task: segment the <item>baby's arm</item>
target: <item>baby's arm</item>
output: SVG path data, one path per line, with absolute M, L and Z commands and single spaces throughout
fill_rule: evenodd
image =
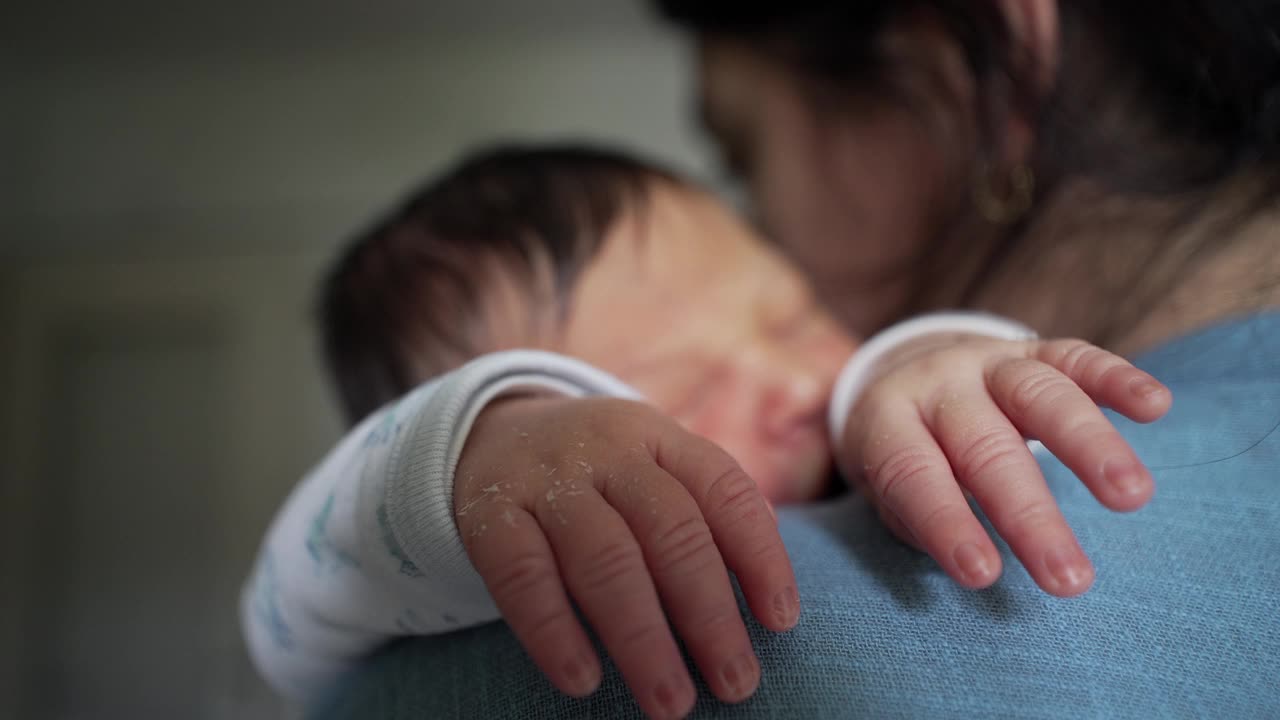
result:
M 532 387 L 572 396 L 595 395 L 635 397 L 634 392 L 610 376 L 575 361 L 545 353 L 509 352 L 485 357 L 420 388 L 362 422 L 293 491 L 271 526 L 242 597 L 242 621 L 250 652 L 261 673 L 281 692 L 296 699 L 312 698 L 352 664 L 393 637 L 444 632 L 497 619 L 498 611 L 468 558 L 453 519 L 453 474 L 470 428 L 480 410 L 494 397 Z
M 419 390 L 360 424 L 294 492 L 274 522 L 242 600 L 242 616 L 251 655 L 267 679 L 283 693 L 303 701 L 314 699 L 341 673 L 393 637 L 446 632 L 503 617 L 553 683 L 570 695 L 592 693 L 603 673 L 573 604 L 591 624 L 643 708 L 651 715 L 684 716 L 696 695 L 671 630 L 677 631 L 717 698 L 735 703 L 752 694 L 760 677 L 730 580 L 732 569 L 757 620 L 774 631 L 790 628 L 799 616 L 795 579 L 764 495 L 725 452 L 644 404 L 624 384 L 579 362 L 545 353 L 513 352 L 484 357 Z
M 1041 341 L 1016 324 L 987 316 L 958 313 L 924 318 L 893 327 L 864 346 L 842 374 L 832 406 L 833 443 L 842 469 L 877 508 L 883 520 L 900 538 L 930 553 L 955 580 L 969 587 L 985 587 L 999 578 L 1000 557 L 964 496 L 970 494 L 1039 585 L 1053 595 L 1070 596 L 1086 591 L 1094 573 L 1044 482 L 1025 440 L 1037 439 L 1073 470 L 1108 509 L 1134 511 L 1148 501 L 1154 487 L 1149 473 L 1098 407 L 1104 405 L 1137 422 L 1152 422 L 1168 411 L 1172 396 L 1158 381 L 1119 357 L 1079 340 Z
M 488 493 L 492 480 L 506 477 L 503 467 L 489 468 L 483 462 L 510 459 L 527 450 L 522 437 L 490 431 L 483 451 L 471 448 L 483 463 L 460 473 L 459 497 L 455 498 L 454 475 L 475 419 L 493 398 L 522 390 L 541 389 L 570 396 L 595 395 L 635 398 L 634 392 L 613 378 L 577 362 L 544 353 L 513 352 L 486 357 L 421 388 L 363 422 L 296 488 L 275 520 L 243 596 L 243 621 L 251 653 L 260 670 L 281 692 L 299 699 L 312 698 L 337 676 L 384 643 L 396 637 L 446 632 L 500 617 L 489 589 L 503 568 L 480 561 L 481 573 L 472 564 L 485 548 L 521 548 L 498 541 L 512 519 L 502 511 L 496 516 L 503 525 L 486 524 L 479 512 L 464 512 L 474 495 L 484 508 L 504 508 L 514 493 Z M 557 684 L 569 691 L 573 686 L 547 654 L 569 650 L 565 642 L 545 643 L 533 639 L 539 618 L 523 618 L 541 605 L 510 597 L 504 616 Z M 567 448 L 577 459 L 612 479 L 610 465 L 662 464 L 653 442 L 611 449 L 607 441 L 589 449 Z M 789 574 L 782 552 L 776 562 L 734 566 L 755 608 L 765 607 Z M 591 416 L 630 417 L 636 412 L 611 406 L 603 416 L 589 406 L 504 403 L 503 418 L 523 407 L 559 422 L 576 421 L 585 432 L 598 433 L 602 425 Z M 692 443 L 677 428 L 655 417 L 615 426 L 622 433 L 613 438 L 660 437 L 715 466 L 715 451 Z M 711 684 L 724 699 L 740 698 L 747 685 L 733 689 L 713 670 Z M 664 663 L 634 659 L 634 670 L 623 672 L 632 683 Z M 692 490 L 708 480 L 708 472 L 670 473 Z M 533 480 L 553 483 L 529 498 L 557 495 L 556 477 L 540 475 Z M 566 453 L 551 434 L 539 445 L 552 455 Z M 751 533 L 758 544 L 777 537 L 775 527 Z M 777 630 L 795 621 L 768 616 L 764 624 Z M 678 608 L 690 584 L 663 601 Z M 679 628 L 696 655 L 704 643 Z M 927 327 L 935 341 L 956 328 Z M 702 511 L 714 531 L 721 525 L 715 513 Z M 699 659 L 713 666 L 723 647 Z M 459 538 L 459 525 L 471 524 L 466 538 Z M 636 538 L 648 552 L 653 537 Z M 635 448 L 656 454 L 646 459 L 634 454 Z M 712 496 L 694 492 L 700 506 Z M 514 447 L 500 447 L 503 440 L 519 440 Z M 577 502 L 579 495 L 570 492 L 563 502 Z M 626 623 L 611 623 L 605 630 L 614 631 Z M 759 493 L 744 493 L 736 497 L 751 499 Z M 548 471 L 558 466 L 548 455 Z M 673 517 L 665 503 L 663 519 Z M 728 551 L 747 545 L 734 541 Z M 753 584 L 753 577 L 773 578 Z M 625 492 L 618 502 L 631 502 Z

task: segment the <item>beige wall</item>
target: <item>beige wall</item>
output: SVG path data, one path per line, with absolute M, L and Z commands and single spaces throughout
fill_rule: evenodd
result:
M 508 29 L 486 36 L 433 38 L 416 48 L 362 49 L 339 55 L 310 50 L 295 54 L 148 59 L 128 58 L 21 61 L 1 77 L 7 90 L 3 120 L 0 208 L 0 252 L 10 255 L 51 252 L 68 246 L 110 254 L 119 243 L 183 252 L 193 244 L 203 249 L 322 246 L 465 148 L 497 138 L 582 138 L 619 143 L 646 151 L 689 171 L 704 167 L 704 159 L 686 124 L 686 55 L 672 38 L 640 30 L 597 30 L 587 36 L 568 31 L 528 36 Z M 133 238 L 133 229 L 192 230 L 161 238 Z M 245 223 L 260 226 L 270 234 L 245 238 Z

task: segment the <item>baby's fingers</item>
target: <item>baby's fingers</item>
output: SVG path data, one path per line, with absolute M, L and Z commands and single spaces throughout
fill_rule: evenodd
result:
M 933 409 L 930 426 L 944 449 L 961 484 L 971 492 L 993 525 L 1041 588 L 1057 596 L 1074 596 L 1086 591 L 1093 581 L 1093 568 L 1081 550 L 1043 479 L 1039 467 L 1018 431 L 985 393 L 967 397 L 955 395 Z
M 690 711 L 697 695 L 673 637 L 639 542 L 621 515 L 592 487 L 567 483 L 559 490 L 552 490 L 537 501 L 536 514 L 552 546 L 567 587 L 606 648 L 642 709 L 649 718 L 681 718 Z
M 582 697 L 594 692 L 601 679 L 599 660 L 573 611 L 563 585 L 552 549 L 535 519 L 518 507 L 494 505 L 492 512 L 460 524 L 471 559 L 507 623 L 535 663 L 557 688 L 568 695 Z
M 1123 438 L 1076 382 L 1044 363 L 1026 358 L 1001 362 L 989 372 L 988 383 L 992 397 L 1012 422 L 1024 435 L 1038 439 L 1081 479 L 1103 505 L 1113 510 L 1132 511 L 1146 504 L 1154 493 L 1154 484 L 1150 474 Z M 1117 373 L 1117 378 L 1129 373 Z
M 1166 387 L 1149 374 L 1135 367 L 1123 358 L 1081 340 L 1058 340 L 1040 343 L 1036 349 L 1035 358 L 1057 369 L 1072 381 L 1097 404 L 1110 408 L 1134 421 L 1144 423 L 1153 422 L 1168 412 L 1172 403 L 1172 394 Z
M 846 457 L 841 464 L 850 472 L 862 472 L 866 479 L 866 492 L 884 517 L 895 517 L 903 526 L 895 530 L 900 537 L 915 539 L 914 543 L 930 554 L 955 581 L 969 588 L 985 588 L 999 577 L 1001 570 L 1000 556 L 986 532 L 971 510 L 952 472 L 948 460 L 913 408 L 905 406 L 879 412 L 880 422 L 856 441 L 862 449 L 863 468 L 850 467 Z
M 758 686 L 760 670 L 722 557 L 701 512 L 685 487 L 656 465 L 640 463 L 611 477 L 603 491 L 605 497 L 624 519 L 639 541 L 668 616 L 714 694 L 724 702 L 740 702 L 750 696 Z
M 775 631 L 789 630 L 800 618 L 800 602 L 794 572 L 779 532 L 776 517 L 758 487 L 731 456 L 713 443 L 688 433 L 678 432 L 665 435 L 654 453 L 658 465 L 687 488 L 700 510 L 728 567 L 735 573 L 752 613 L 765 627 Z

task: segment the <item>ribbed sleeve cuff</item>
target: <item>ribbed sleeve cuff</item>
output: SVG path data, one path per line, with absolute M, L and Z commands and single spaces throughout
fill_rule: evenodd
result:
M 462 449 L 475 419 L 489 402 L 508 393 L 530 389 L 543 389 L 571 396 L 603 395 L 641 400 L 635 390 L 608 374 L 576 360 L 550 353 L 531 351 L 511 351 L 481 357 L 443 379 L 421 408 L 409 413 L 404 430 L 397 439 L 384 497 L 387 527 L 403 554 L 404 572 L 429 574 L 433 588 L 449 597 L 453 606 L 471 608 L 484 617 L 458 618 L 461 623 L 494 618 L 496 612 L 484 583 L 470 562 L 456 526 L 453 510 L 454 475 Z
M 857 350 L 843 369 L 834 388 L 829 409 L 829 427 L 833 446 L 839 446 L 849 415 L 872 378 L 879 362 L 893 350 L 910 341 L 935 333 L 966 333 L 1006 340 L 1030 340 L 1038 337 L 1034 330 L 1021 323 L 992 314 L 977 312 L 943 312 L 925 315 L 893 325 L 876 334 Z

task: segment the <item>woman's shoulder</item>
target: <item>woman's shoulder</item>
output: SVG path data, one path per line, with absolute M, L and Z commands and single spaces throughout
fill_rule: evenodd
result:
M 1275 467 L 1280 466 L 1280 309 L 1228 320 L 1164 343 L 1135 359 L 1135 364 L 1164 382 L 1173 392 L 1173 407 L 1166 417 L 1149 425 L 1137 425 L 1115 415 L 1112 419 L 1138 454 L 1152 470 L 1157 482 L 1157 495 L 1186 492 L 1197 496 L 1207 480 L 1224 492 L 1230 487 L 1246 494 L 1274 494 Z M 1066 470 L 1049 461 L 1044 469 L 1058 487 L 1068 488 L 1074 485 Z
M 1165 383 L 1197 385 L 1215 381 L 1225 382 L 1267 380 L 1280 381 L 1280 308 L 1224 321 L 1161 344 L 1135 359 L 1135 364 L 1160 378 Z
M 1184 474 L 1222 476 L 1222 482 L 1250 482 L 1270 486 L 1280 463 L 1280 311 L 1272 311 L 1221 323 L 1167 343 L 1137 359 L 1135 363 L 1168 385 L 1174 394 L 1174 407 L 1164 419 L 1147 426 L 1129 424 L 1120 429 L 1155 474 L 1157 481 L 1174 482 Z

